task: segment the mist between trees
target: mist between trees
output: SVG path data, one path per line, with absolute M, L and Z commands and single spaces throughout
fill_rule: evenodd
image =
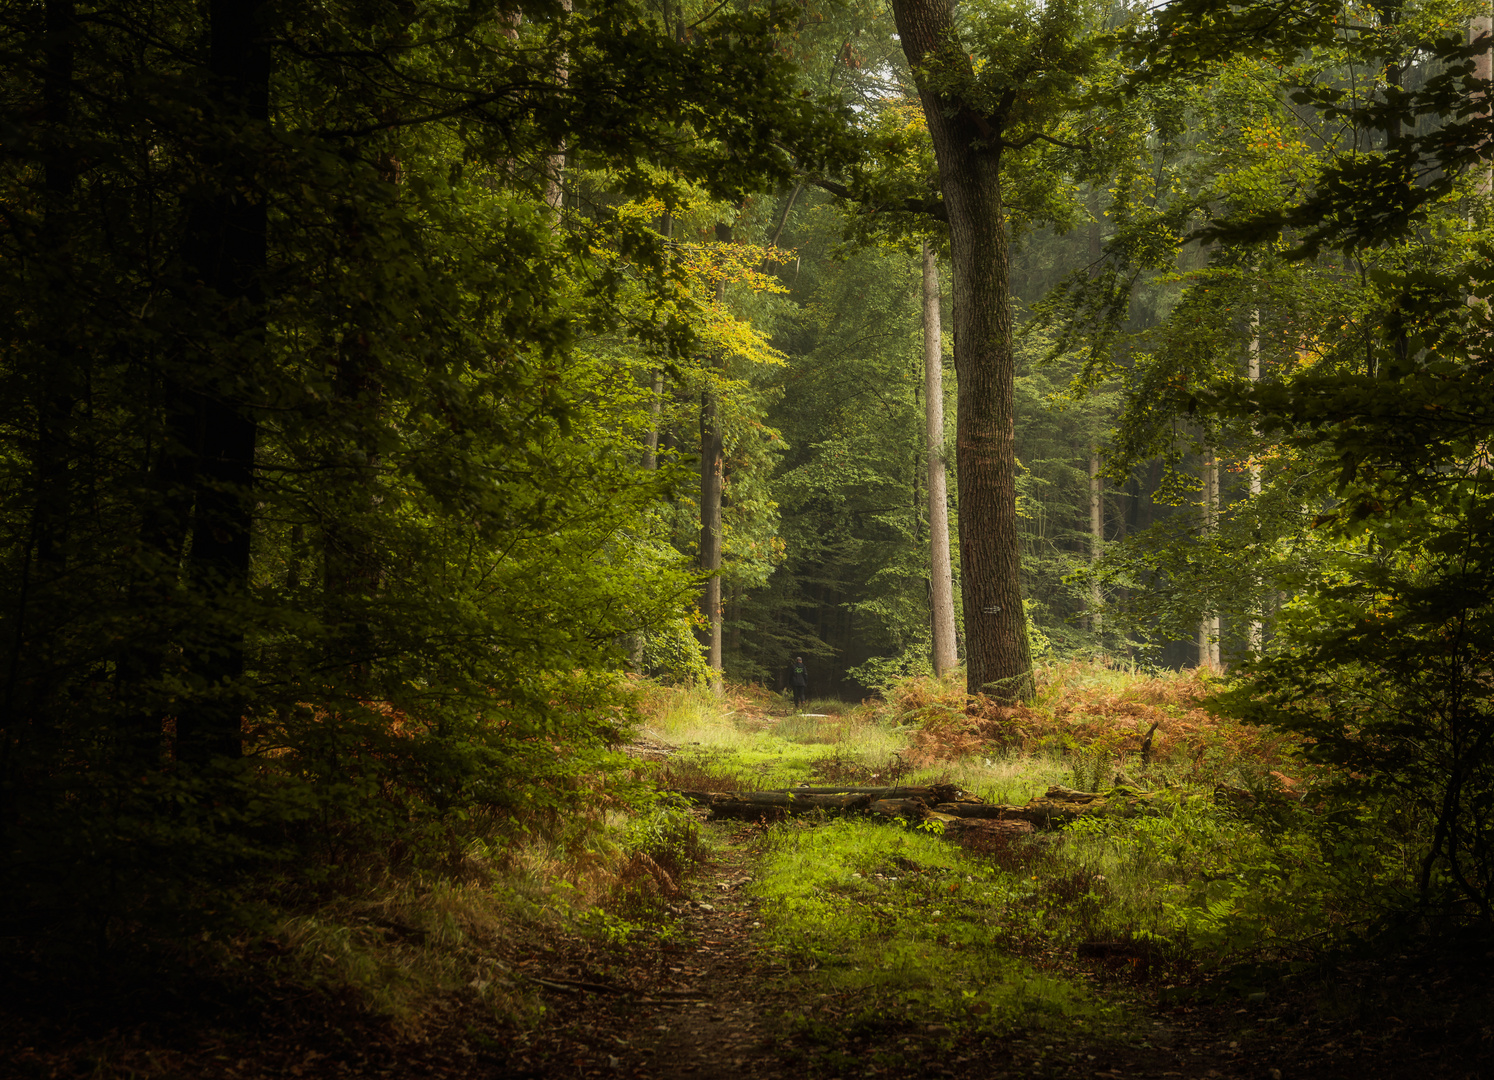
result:
M 471 840 L 595 794 L 630 718 L 630 679 L 783 684 L 789 658 L 807 657 L 812 695 L 860 697 L 932 669 L 940 585 L 971 693 L 1014 704 L 1031 695 L 1033 663 L 1091 655 L 1144 667 L 1206 665 L 1236 676 L 1218 707 L 1296 733 L 1361 796 L 1405 799 L 1425 829 L 1417 902 L 1488 920 L 1494 885 L 1494 721 L 1489 713 L 1491 432 L 1488 44 L 1472 8 L 1443 2 L 1313 6 L 1280 21 L 1268 7 L 1183 0 L 1157 12 L 1106 4 L 680 5 L 668 3 L 110 4 L 53 0 L 4 10 L 0 404 L 3 917 L 26 932 L 85 925 L 95 937 L 236 903 L 282 872 L 309 896 L 361 860 L 450 867 Z M 931 544 L 947 513 L 949 582 Z

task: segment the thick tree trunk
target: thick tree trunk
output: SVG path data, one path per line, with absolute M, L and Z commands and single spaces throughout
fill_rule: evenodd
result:
M 979 115 L 963 101 L 947 97 L 917 74 L 922 103 L 938 163 L 950 229 L 954 298 L 955 364 L 958 381 L 956 462 L 960 510 L 959 526 L 968 690 L 1008 699 L 1028 698 L 1033 690 L 1030 651 L 1021 594 L 1015 483 L 1012 317 L 1010 303 L 1009 246 L 1001 193 L 1001 135 L 999 118 Z M 896 25 L 907 59 L 915 73 L 924 72 L 932 53 L 942 53 L 952 63 L 970 63 L 955 41 L 951 7 L 943 0 L 893 0 Z
M 957 666 L 952 572 L 949 539 L 947 476 L 944 455 L 944 431 L 940 294 L 936 254 L 926 240 L 923 246 L 922 292 L 928 486 L 928 514 L 931 548 L 930 604 L 933 641 L 932 660 L 935 673 L 941 675 Z
M 73 316 L 67 296 L 74 285 L 68 221 L 78 172 L 76 157 L 68 134 L 72 111 L 76 21 L 74 0 L 50 0 L 45 4 L 44 65 L 42 108 L 47 143 L 44 176 L 44 214 L 38 238 L 46 276 L 43 289 L 49 295 L 41 314 L 41 361 L 36 381 L 37 444 L 34 464 L 36 556 L 45 577 L 62 572 L 72 506 L 70 475 L 72 412 L 78 396 L 78 351 L 74 346 L 71 329 Z
M 1204 448 L 1202 467 L 1203 492 L 1201 497 L 1202 517 L 1202 534 L 1207 539 L 1211 539 L 1216 532 L 1219 502 L 1219 475 L 1217 459 L 1211 444 Z M 1218 614 L 1207 610 L 1200 622 L 1198 645 L 1198 665 L 1216 670 L 1220 670 L 1219 636 L 1221 625 Z
M 232 686 L 244 674 L 244 627 L 231 608 L 249 587 L 256 422 L 241 403 L 229 396 L 226 369 L 244 364 L 239 352 L 254 353 L 264 334 L 261 279 L 267 256 L 267 204 L 249 180 L 254 164 L 239 146 L 223 146 L 215 149 L 222 189 L 190 209 L 184 249 L 185 262 L 198 277 L 221 316 L 218 327 L 232 354 L 205 349 L 191 358 L 190 385 L 171 390 L 178 429 L 186 435 L 194 504 L 188 578 L 208 617 L 205 625 L 192 628 L 182 653 L 190 677 L 204 688 L 177 716 L 177 757 L 195 763 L 241 753 L 242 699 Z M 269 122 L 270 51 L 261 24 L 264 0 L 213 0 L 209 3 L 211 96 L 215 107 L 232 125 L 249 129 Z

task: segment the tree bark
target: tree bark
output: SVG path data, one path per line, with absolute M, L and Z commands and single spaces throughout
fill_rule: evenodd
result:
M 69 138 L 75 58 L 76 9 L 73 0 L 48 0 L 44 12 L 42 112 L 47 144 L 43 179 L 44 213 L 38 239 L 45 277 L 44 288 L 49 297 L 41 314 L 41 361 L 36 383 L 37 438 L 34 471 L 36 488 L 34 504 L 37 559 L 44 574 L 53 575 L 62 571 L 72 505 L 70 476 L 72 414 L 78 394 L 78 353 L 72 338 L 73 313 L 67 298 L 73 282 L 69 220 L 78 171 L 76 154 Z
M 1254 384 L 1260 380 L 1260 313 L 1258 307 L 1250 312 L 1250 338 L 1248 344 L 1248 377 Z M 1252 499 L 1259 497 L 1262 491 L 1262 471 L 1256 454 L 1252 454 L 1248 469 L 1249 492 Z M 1252 618 L 1247 627 L 1248 647 L 1252 653 L 1261 653 L 1264 637 L 1264 627 L 1261 620 Z
M 971 63 L 956 41 L 951 8 L 945 0 L 894 0 L 893 9 L 901 44 L 915 74 L 938 165 L 949 222 L 954 292 L 955 367 L 958 380 L 956 462 L 960 509 L 961 586 L 966 633 L 967 688 L 973 693 L 988 693 L 1004 699 L 1026 699 L 1033 691 L 1031 660 L 1021 593 L 1019 538 L 1015 505 L 1014 376 L 1008 242 L 1001 186 L 1002 118 L 982 115 L 958 98 L 943 93 L 928 80 L 926 63 L 934 56 L 969 73 Z
M 1093 565 L 1102 558 L 1104 538 L 1103 491 L 1098 448 L 1091 447 L 1089 461 L 1090 538 L 1090 560 Z M 1090 588 L 1090 629 L 1093 634 L 1100 635 L 1103 629 L 1103 618 L 1099 610 L 1103 604 L 1103 597 L 1098 582 L 1093 582 Z
M 554 214 L 554 228 L 558 229 L 564 200 L 563 180 L 566 162 L 566 145 L 561 141 L 545 159 L 544 172 L 544 200 Z M 568 56 L 562 53 L 556 68 L 555 78 L 557 87 L 565 87 L 569 81 Z M 573 0 L 560 0 L 560 7 L 567 15 L 573 10 Z
M 708 622 L 708 661 L 718 690 L 722 668 L 722 609 L 720 572 L 722 565 L 722 500 L 724 461 L 724 440 L 720 425 L 719 405 L 714 394 L 708 390 L 702 393 L 700 421 L 701 435 L 701 523 L 699 569 L 708 576 L 704 584 L 702 607 Z
M 1494 32 L 1494 19 L 1487 11 L 1469 19 L 1468 40 L 1471 45 L 1487 38 Z M 1474 56 L 1474 77 L 1487 88 L 1494 84 L 1494 54 L 1486 50 Z M 1475 193 L 1487 197 L 1494 188 L 1494 161 L 1482 164 L 1475 174 Z M 1488 116 L 1488 104 L 1480 112 L 1480 116 Z M 1492 89 L 1485 89 L 1485 102 Z
M 265 329 L 261 278 L 267 258 L 267 210 L 263 194 L 254 190 L 252 152 L 237 144 L 214 147 L 220 189 L 191 207 L 184 246 L 185 263 L 199 279 L 209 303 L 218 308 L 220 332 L 233 355 L 205 347 L 189 359 L 188 384 L 170 388 L 178 433 L 185 435 L 194 504 L 187 578 L 208 617 L 205 625 L 193 628 L 181 651 L 190 677 L 202 690 L 177 713 L 177 758 L 200 765 L 215 757 L 240 755 L 243 700 L 233 686 L 244 672 L 244 626 L 231 607 L 249 586 L 256 420 L 228 391 L 228 372 L 259 347 Z M 209 72 L 211 104 L 231 126 L 246 131 L 268 123 L 271 56 L 261 23 L 265 0 L 210 0 Z
M 707 661 L 713 672 L 714 689 L 721 690 L 722 655 L 722 598 L 720 574 L 722 563 L 722 500 L 724 484 L 724 437 L 721 429 L 719 401 L 710 388 L 702 392 L 700 420 L 701 436 L 700 468 L 701 472 L 701 507 L 700 569 L 707 575 L 702 605 L 708 622 Z M 716 228 L 716 241 L 726 243 L 731 241 L 731 226 L 719 222 Z M 717 285 L 717 303 L 725 303 L 725 286 L 723 282 Z
M 661 370 L 654 372 L 652 384 L 652 396 L 650 402 L 650 427 L 647 436 L 643 467 L 650 471 L 657 469 L 663 390 L 664 392 L 664 372 Z
M 1201 498 L 1202 516 L 1202 534 L 1205 540 L 1211 540 L 1217 529 L 1219 498 L 1219 476 L 1217 459 L 1212 445 L 1205 445 L 1202 466 L 1203 489 Z M 1198 645 L 1198 665 L 1216 670 L 1220 670 L 1219 636 L 1221 625 L 1218 614 L 1207 610 L 1200 621 Z
M 926 433 L 931 564 L 930 601 L 933 644 L 932 659 L 935 674 L 942 675 L 957 666 L 952 570 L 949 538 L 947 476 L 944 455 L 944 433 L 940 291 L 936 254 L 929 242 L 925 240 L 922 255 L 923 344 L 926 406 Z

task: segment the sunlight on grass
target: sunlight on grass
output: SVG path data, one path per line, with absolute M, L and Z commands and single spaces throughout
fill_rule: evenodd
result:
M 753 889 L 760 900 L 767 941 L 802 978 L 827 991 L 852 994 L 863 1009 L 904 1011 L 1002 1031 L 1038 1026 L 1097 1027 L 1119 1016 L 1115 1006 L 1101 1003 L 1083 988 L 1059 976 L 1044 973 L 999 947 L 1003 923 L 1034 894 L 1035 886 L 1026 875 L 1003 872 L 934 835 L 895 824 L 846 819 L 813 826 L 797 821 L 775 826 L 761 842 L 763 861 Z
M 872 783 L 896 767 L 895 756 L 906 747 L 903 737 L 869 713 L 837 702 L 838 711 L 820 717 L 781 712 L 775 698 L 762 691 L 756 697 L 719 699 L 704 691 L 678 691 L 670 693 L 656 692 L 642 733 L 680 748 L 658 771 L 663 786 L 691 790 L 749 790 L 817 783 Z

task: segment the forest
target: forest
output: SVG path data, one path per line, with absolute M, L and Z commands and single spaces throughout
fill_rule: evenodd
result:
M 0 0 L 0 1076 L 117 1078 L 309 1076 L 1478 1076 L 1494 1062 L 1494 721 L 1494 16 L 1470 0 L 430 0 Z

